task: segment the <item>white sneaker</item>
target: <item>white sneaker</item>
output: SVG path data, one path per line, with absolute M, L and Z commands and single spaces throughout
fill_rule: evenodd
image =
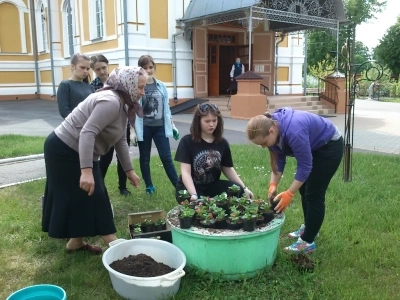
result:
M 293 232 L 290 232 L 288 235 L 289 238 L 297 239 L 303 234 L 305 229 L 305 225 L 303 224 L 301 224 L 300 228 L 297 230 Z
M 297 230 L 288 234 L 288 237 L 291 238 L 296 239 L 300 238 L 302 234 L 303 234 L 305 229 L 305 225 L 303 224 L 301 224 L 300 228 Z M 319 232 L 316 236 L 317 237 L 319 236 Z

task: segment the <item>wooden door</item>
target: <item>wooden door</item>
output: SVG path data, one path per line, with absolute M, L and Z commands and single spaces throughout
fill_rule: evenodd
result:
M 215 44 L 212 44 L 208 45 L 208 90 L 209 96 L 218 96 L 219 94 L 219 46 Z
M 237 46 L 237 58 L 238 56 L 241 60 L 242 65 L 243 64 L 245 68 L 245 72 L 249 71 L 249 47 L 248 45 L 245 45 L 241 46 Z M 252 56 L 251 54 L 252 60 L 252 66 L 253 64 L 253 46 L 252 49 Z
M 194 96 L 196 98 L 203 98 L 208 96 L 208 81 L 207 74 L 208 76 L 207 67 L 208 64 L 207 59 L 207 28 L 195 28 L 193 31 L 193 62 Z
M 235 62 L 237 57 L 236 54 L 236 46 L 231 46 L 221 45 L 219 48 L 219 68 L 220 72 L 219 83 L 219 93 L 220 95 L 229 94 L 228 90 L 231 86 L 232 81 L 231 81 L 230 77 L 230 73 L 232 69 L 232 67 Z
M 253 33 L 253 41 L 254 43 L 252 48 L 253 52 L 252 57 L 252 65 L 253 71 L 264 78 L 262 84 L 269 88 L 269 92 L 267 92 L 267 95 L 273 95 L 274 90 L 273 85 L 274 85 L 275 69 L 275 32 L 264 32 L 262 33 Z

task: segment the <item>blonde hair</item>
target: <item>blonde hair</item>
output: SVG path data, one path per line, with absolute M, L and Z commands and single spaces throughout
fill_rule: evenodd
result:
M 252 118 L 249 121 L 246 128 L 246 133 L 248 140 L 254 143 L 256 139 L 260 137 L 264 137 L 269 135 L 269 131 L 271 127 L 277 126 L 277 123 L 272 119 L 271 114 L 267 113 L 262 114 L 264 115 L 259 115 Z M 269 150 L 270 156 L 270 162 L 271 168 L 274 174 L 278 174 L 277 159 L 277 153 L 273 152 L 274 151 Z

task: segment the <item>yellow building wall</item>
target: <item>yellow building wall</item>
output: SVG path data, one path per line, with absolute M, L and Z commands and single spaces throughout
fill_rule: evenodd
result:
M 40 82 L 43 83 L 52 83 L 52 75 L 50 70 L 41 70 L 40 73 Z
M 34 61 L 34 57 L 33 56 L 21 55 L 0 55 L 0 61 Z
M 34 71 L 0 71 L 0 83 L 3 84 L 16 84 L 31 83 L 35 83 L 35 75 Z
M 279 45 L 278 43 L 278 47 L 280 47 L 287 48 L 288 46 L 288 41 L 289 39 L 287 34 L 284 38 L 284 39 Z M 281 38 L 278 38 L 278 42 L 280 39 Z
M 89 17 L 89 3 L 88 1 L 84 1 L 80 0 L 82 1 L 82 10 L 81 15 L 82 13 L 82 18 L 79 18 L 83 24 L 83 41 L 90 41 L 90 36 Z M 84 52 L 84 50 L 80 50 L 83 52 Z
M 116 18 L 115 5 L 115 1 L 113 0 L 105 0 L 104 4 L 105 12 L 105 19 L 106 29 L 105 31 L 107 36 L 111 36 L 116 34 Z
M 278 67 L 277 75 L 278 79 L 278 81 L 289 81 L 289 67 Z
M 113 49 L 118 48 L 118 41 L 117 39 L 113 39 L 108 41 L 98 42 L 91 44 L 83 46 L 81 46 L 81 51 L 82 53 L 86 53 L 95 51 L 99 51 Z
M 25 29 L 26 41 L 27 53 L 32 53 L 31 35 L 30 24 L 29 18 L 29 14 L 25 13 L 24 15 L 25 23 Z
M 71 67 L 69 66 L 63 66 L 62 69 L 62 75 L 63 75 L 62 79 L 65 80 L 71 77 Z
M 168 0 L 149 0 L 150 20 L 150 38 L 168 39 Z
M 18 53 L 22 52 L 21 38 L 20 31 L 20 27 L 19 12 L 17 7 L 10 3 L 4 2 L 0 5 L 0 52 Z
M 160 80 L 164 82 L 172 82 L 173 80 L 172 68 L 172 64 L 157 64 L 156 66 L 156 70 L 155 77 Z
M 50 53 L 42 53 L 37 56 L 39 57 L 38 60 L 45 60 L 50 59 Z
M 119 67 L 119 64 L 109 64 L 109 73 L 111 73 L 115 68 Z
M 29 0 L 23 0 L 23 1 L 27 8 L 28 6 L 29 8 Z

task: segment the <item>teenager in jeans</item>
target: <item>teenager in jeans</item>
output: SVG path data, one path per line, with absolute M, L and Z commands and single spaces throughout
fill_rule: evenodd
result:
M 283 249 L 291 253 L 312 252 L 317 248 L 314 241 L 322 225 L 325 214 L 325 195 L 330 181 L 341 163 L 344 147 L 342 135 L 337 128 L 327 119 L 314 114 L 286 107 L 277 110 L 271 114 L 267 113 L 252 118 L 247 124 L 247 136 L 250 141 L 264 148 L 268 147 L 270 152 L 270 162 L 272 170 L 268 193 L 268 198 L 279 202 L 275 209 L 278 213 L 284 211 L 290 204 L 296 192 L 300 192 L 304 217 L 304 224 L 300 226 L 299 230 L 289 233 L 289 237 L 297 239 L 295 243 Z M 295 157 L 297 164 L 297 169 L 292 185 L 285 191 L 277 194 L 277 186 L 284 170 L 287 156 Z
M 173 122 L 169 104 L 169 98 L 165 84 L 153 76 L 156 68 L 155 62 L 151 56 L 147 55 L 142 55 L 138 61 L 138 66 L 143 68 L 148 74 L 147 84 L 145 88 L 145 94 L 139 102 L 143 108 L 143 118 L 140 117 L 136 118 L 135 127 L 138 143 L 140 158 L 140 167 L 143 179 L 146 185 L 146 193 L 150 195 L 155 192 L 155 187 L 152 182 L 150 170 L 150 158 L 152 143 L 154 141 L 167 176 L 172 184 L 175 188 L 178 178 L 172 159 L 170 148 L 169 137 L 173 137 L 175 140 L 179 140 L 179 133 Z
M 109 76 L 109 72 L 108 68 L 109 62 L 107 58 L 103 55 L 99 54 L 91 57 L 90 60 L 90 66 L 95 73 L 97 77 L 90 83 L 96 90 L 103 88 Z M 127 177 L 125 172 L 117 156 L 117 168 L 119 187 L 120 194 L 124 196 L 128 196 L 132 194 L 127 188 Z M 100 157 L 99 163 L 99 167 L 104 180 L 109 166 L 111 164 L 114 153 L 114 147 L 111 147 L 109 151 L 104 155 Z M 130 143 L 130 131 L 129 120 L 127 123 L 126 135 L 128 146 Z

